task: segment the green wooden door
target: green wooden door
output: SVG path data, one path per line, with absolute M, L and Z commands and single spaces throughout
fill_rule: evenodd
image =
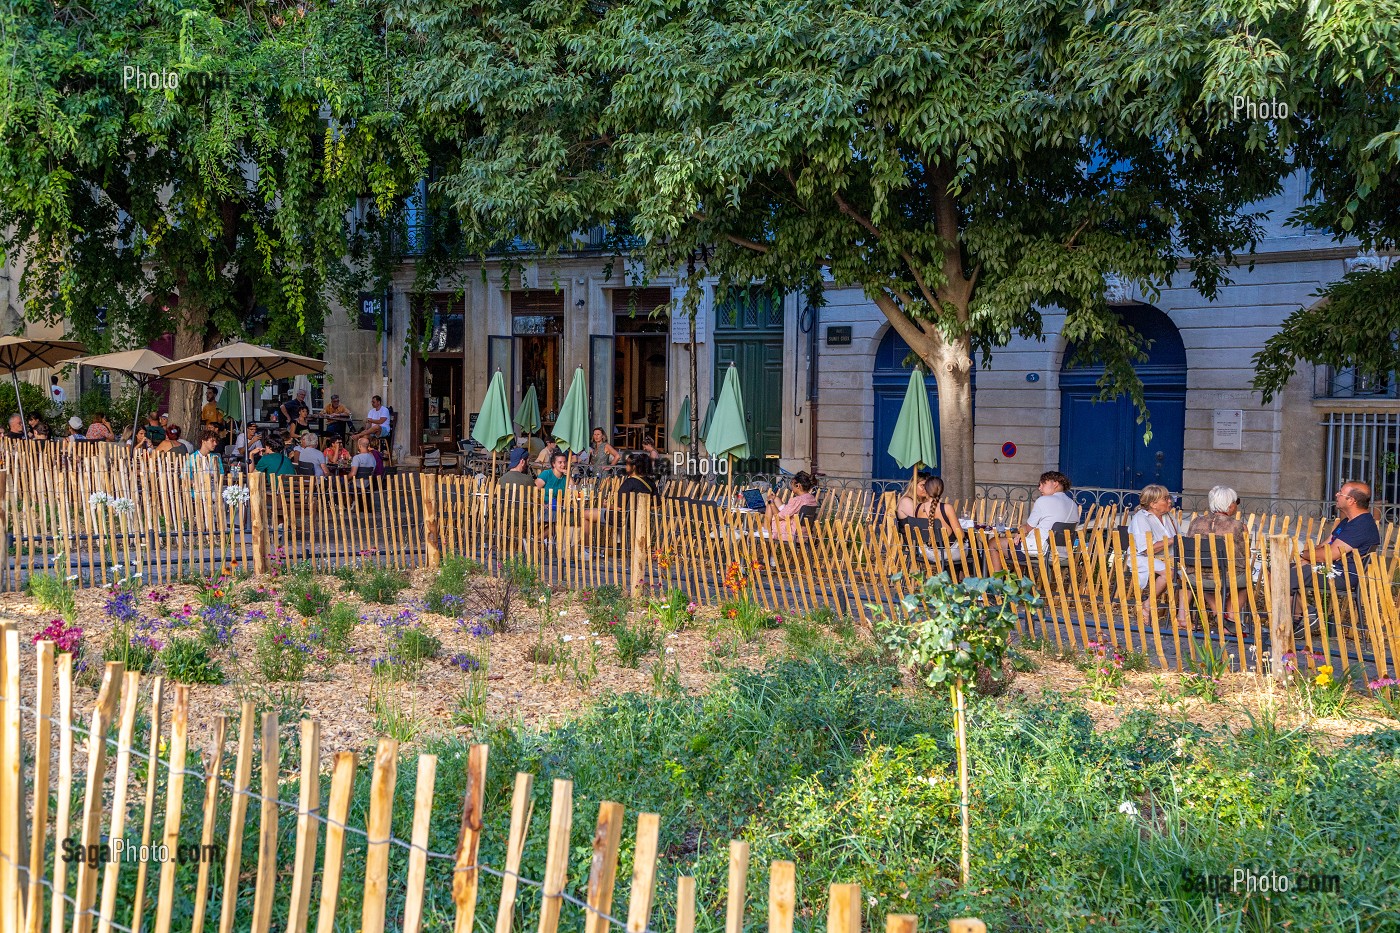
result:
M 716 357 L 715 387 L 721 386 L 727 367 L 732 363 L 737 367 L 743 396 L 751 458 L 734 464 L 742 472 L 775 472 L 781 448 L 782 432 L 781 390 L 782 384 L 782 344 L 780 335 L 776 337 L 756 337 L 716 339 Z

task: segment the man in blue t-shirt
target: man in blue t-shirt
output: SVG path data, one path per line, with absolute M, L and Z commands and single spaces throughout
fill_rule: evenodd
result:
M 1357 569 L 1361 560 L 1376 551 L 1381 542 L 1379 529 L 1371 510 L 1371 490 L 1368 484 L 1356 480 L 1343 483 L 1333 497 L 1341 519 L 1324 542 L 1314 552 L 1317 562 L 1306 569 L 1306 576 L 1340 574 L 1338 586 L 1353 596 L 1359 588 Z M 1291 589 L 1296 594 L 1300 588 L 1300 581 L 1295 568 L 1291 574 Z M 1295 605 L 1295 619 L 1301 620 L 1302 608 L 1297 601 Z M 1316 626 L 1314 614 L 1310 612 L 1310 624 Z M 1321 585 L 1320 579 L 1313 585 Z

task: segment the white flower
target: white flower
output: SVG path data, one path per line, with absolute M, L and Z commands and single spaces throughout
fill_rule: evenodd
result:
M 1118 812 L 1134 819 L 1138 814 L 1138 809 L 1135 804 L 1130 801 L 1123 801 L 1118 807 Z
M 249 491 L 246 486 L 234 485 L 224 488 L 222 495 L 225 505 L 231 508 L 245 503 L 250 500 L 250 496 Z
M 101 491 L 92 493 L 89 497 L 89 504 L 90 508 L 95 509 L 108 503 L 111 497 Z
M 567 610 L 560 609 L 558 613 L 559 616 L 562 617 L 567 615 Z
M 667 647 L 666 650 L 666 654 L 673 654 L 675 649 L 671 647 Z
M 110 509 L 122 515 L 130 515 L 134 513 L 136 508 L 134 501 L 126 496 L 121 498 L 109 499 L 107 504 Z
M 573 635 L 562 635 L 562 641 L 566 643 L 573 640 Z
M 667 639 L 674 639 L 678 637 L 676 634 L 672 633 L 667 635 Z

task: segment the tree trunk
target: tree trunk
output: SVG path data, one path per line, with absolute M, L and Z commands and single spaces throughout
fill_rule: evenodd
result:
M 974 430 L 971 377 L 972 365 L 970 338 L 965 335 L 952 342 L 947 341 L 941 332 L 932 327 L 927 330 L 907 316 L 889 294 L 877 293 L 871 297 L 900 335 L 923 362 L 934 378 L 938 393 L 939 473 L 945 484 L 945 498 L 971 500 L 975 487 Z
M 173 310 L 176 323 L 173 350 L 175 360 L 202 353 L 207 349 L 208 311 L 203 306 L 181 300 Z M 170 390 L 169 411 L 172 423 L 180 426 L 183 436 L 193 444 L 198 446 L 199 414 L 202 403 L 204 387 L 198 383 L 174 380 L 168 383 Z

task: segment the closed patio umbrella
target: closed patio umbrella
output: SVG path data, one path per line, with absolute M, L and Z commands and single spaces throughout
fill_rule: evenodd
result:
M 82 355 L 86 350 L 79 342 L 61 340 L 32 339 L 19 336 L 0 336 L 0 371 L 9 372 L 14 389 L 25 436 L 29 435 L 20 395 L 18 376 L 20 372 L 53 367 Z
M 532 435 L 539 431 L 542 423 L 536 388 L 532 383 L 520 404 L 516 409 L 514 416 L 514 423 L 523 429 L 527 435 Z
M 732 484 L 732 462 L 734 458 L 745 459 L 750 455 L 742 393 L 736 367 L 731 364 L 726 372 L 720 395 L 716 401 L 713 416 L 703 440 L 707 450 L 712 457 L 724 457 L 730 460 L 728 482 Z
M 133 439 L 141 418 L 140 406 L 141 396 L 151 383 L 159 377 L 159 367 L 171 362 L 169 358 L 149 348 L 134 349 L 78 358 L 72 361 L 78 365 L 125 373 L 136 383 L 138 388 L 137 401 L 132 428 Z
M 907 388 L 887 451 L 902 469 L 912 469 L 916 478 L 919 466 L 936 467 L 938 462 L 938 448 L 932 420 L 924 374 L 920 368 L 916 367 L 911 372 Z
M 493 476 L 496 457 L 515 438 L 502 373 L 498 370 L 492 377 L 471 433 L 471 438 L 492 452 Z
M 226 416 L 232 420 L 241 422 L 243 418 L 243 409 L 241 393 L 237 384 L 232 381 L 226 381 L 218 397 L 217 404 L 219 408 Z
M 587 394 L 587 382 L 582 367 L 576 369 L 558 419 L 553 428 L 553 436 L 568 453 L 576 453 L 586 448 L 589 434 Z
M 673 426 L 671 437 L 678 444 L 684 447 L 689 445 L 691 440 L 690 428 L 691 414 L 691 400 L 688 394 L 682 402 L 679 414 Z

